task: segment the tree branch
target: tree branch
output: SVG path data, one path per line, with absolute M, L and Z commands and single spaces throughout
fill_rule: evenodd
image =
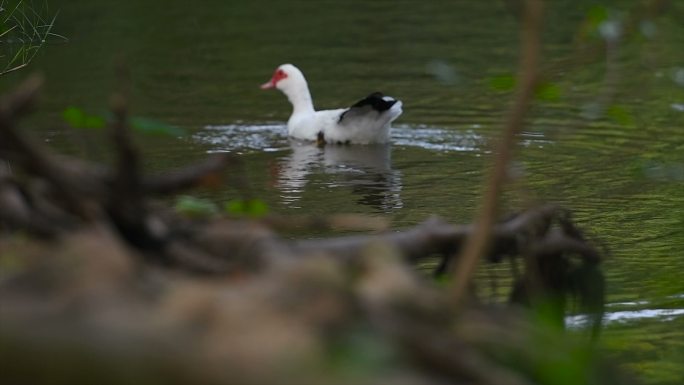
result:
M 461 302 L 480 258 L 486 251 L 490 238 L 490 232 L 497 214 L 499 196 L 506 177 L 507 169 L 514 149 L 516 136 L 522 129 L 538 79 L 538 67 L 540 48 L 540 34 L 543 6 L 542 0 L 526 0 L 523 13 L 520 37 L 521 41 L 521 55 L 518 76 L 519 81 L 514 102 L 507 116 L 502 136 L 497 147 L 494 163 L 482 201 L 480 211 L 475 223 L 475 230 L 469 236 L 459 261 L 455 266 L 452 288 L 453 299 L 455 303 Z

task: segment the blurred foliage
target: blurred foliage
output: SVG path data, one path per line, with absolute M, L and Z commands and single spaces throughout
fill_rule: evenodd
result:
M 356 329 L 352 329 L 345 333 L 336 337 L 329 345 L 327 353 L 326 365 L 330 367 L 330 372 L 348 379 L 352 383 L 372 374 L 381 372 L 393 364 L 398 360 L 397 354 L 369 328 L 360 328 Z
M 251 199 L 245 200 L 241 199 L 237 199 L 227 202 L 224 207 L 224 208 L 227 213 L 238 216 L 259 217 L 266 215 L 268 213 L 269 209 L 267 205 L 264 201 L 257 199 Z
M 559 85 L 549 82 L 541 82 L 538 86 L 536 90 L 535 97 L 540 100 L 545 101 L 558 101 L 561 97 L 562 93 Z
M 104 118 L 100 116 L 96 115 L 90 115 L 84 112 L 83 110 L 76 107 L 69 107 L 63 111 L 63 117 L 66 122 L 70 125 L 75 128 L 99 129 L 105 127 L 106 123 Z
M 219 212 L 218 206 L 211 201 L 210 200 L 186 195 L 181 195 L 176 198 L 174 209 L 178 212 L 189 217 L 196 218 L 208 218 L 217 215 Z
M 131 117 L 130 124 L 134 131 L 147 135 L 158 136 L 164 136 L 177 137 L 186 135 L 185 130 L 176 126 L 152 119 L 139 117 Z M 71 106 L 64 110 L 62 114 L 63 119 L 72 127 L 82 129 L 100 129 L 105 127 L 106 123 L 106 119 L 100 115 L 91 115 L 85 112 L 81 108 Z
M 130 121 L 132 128 L 138 132 L 150 135 L 159 135 L 175 137 L 184 136 L 187 132 L 179 127 L 155 120 L 147 118 L 137 117 L 132 117 Z
M 178 196 L 174 207 L 176 211 L 189 217 L 198 218 L 208 218 L 220 214 L 219 206 L 209 199 L 202 198 L 186 195 Z M 234 199 L 224 204 L 223 209 L 224 213 L 239 217 L 250 217 L 255 218 L 265 216 L 269 211 L 268 205 L 264 201 L 257 199 Z
M 635 124 L 635 120 L 632 114 L 626 106 L 621 105 L 613 104 L 606 109 L 606 116 L 614 121 L 619 124 L 627 126 L 632 126 Z
M 502 74 L 504 75 L 499 75 L 492 77 L 488 79 L 489 88 L 496 91 L 512 91 L 515 87 L 516 83 L 516 79 L 514 75 L 510 74 Z
M 581 23 L 578 34 L 581 39 L 596 39 L 601 37 L 600 31 L 600 27 L 609 20 L 609 10 L 605 5 L 594 4 L 586 12 L 584 21 Z
M 548 81 L 544 81 L 539 83 L 535 91 L 535 96 L 538 100 L 545 101 L 556 101 L 560 99 L 562 93 L 559 85 Z M 494 91 L 513 91 L 517 83 L 517 80 L 513 74 L 505 74 L 492 77 L 488 79 L 489 88 Z

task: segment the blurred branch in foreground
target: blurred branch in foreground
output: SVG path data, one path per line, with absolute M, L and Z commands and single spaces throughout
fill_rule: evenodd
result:
M 569 383 L 629 384 L 594 352 L 588 338 L 570 338 L 560 333 L 568 303 L 576 299 L 581 308 L 595 316 L 594 325 L 599 325 L 604 305 L 600 254 L 563 209 L 549 205 L 525 211 L 492 226 L 487 261 L 495 264 L 507 259 L 524 258 L 524 271 L 515 277 L 509 302 L 524 305 L 552 304 L 554 314 L 542 322 L 531 322 L 516 305 L 505 308 L 472 303 L 454 310 L 451 293 L 414 269 L 416 261 L 437 256 L 441 258 L 440 275 L 474 231 L 473 225 L 454 226 L 434 218 L 409 229 L 363 235 L 295 240 L 277 235 L 269 225 L 283 226 L 283 220 L 235 220 L 222 217 L 190 218 L 153 199 L 155 195 L 175 193 L 221 179 L 237 164 L 235 157 L 220 155 L 180 170 L 152 177 L 138 170 L 141 156 L 129 135 L 127 103 L 119 97 L 113 98 L 114 117 L 110 123 L 111 145 L 118 156 L 113 165 L 95 164 L 55 153 L 26 137 L 16 124 L 31 108 L 42 81 L 34 77 L 0 100 L 0 160 L 12 161 L 12 171 L 0 167 L 0 359 L 0 379 L 4 383 L 58 384 L 90 383 L 207 384 L 444 384 L 528 385 L 558 383 L 559 376 Z M 300 225 L 359 227 L 359 220 L 338 216 L 327 221 L 303 221 Z
M 496 147 L 494 162 L 488 178 L 474 230 L 468 239 L 465 245 L 458 263 L 454 265 L 453 295 L 455 304 L 461 302 L 466 292 L 481 256 L 487 252 L 491 237 L 490 233 L 498 212 L 499 197 L 506 178 L 516 139 L 517 134 L 521 131 L 534 94 L 538 79 L 543 9 L 543 0 L 525 0 L 523 6 L 520 35 L 521 53 L 518 72 L 518 85 L 513 103 L 507 115 L 501 136 Z

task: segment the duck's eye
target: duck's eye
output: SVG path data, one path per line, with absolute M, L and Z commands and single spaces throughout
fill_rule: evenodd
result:
M 283 70 L 281 69 L 277 69 L 274 73 L 271 82 L 272 82 L 274 86 L 280 81 L 288 77 L 287 73 Z

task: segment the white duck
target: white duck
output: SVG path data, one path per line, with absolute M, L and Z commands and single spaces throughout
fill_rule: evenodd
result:
M 283 64 L 276 69 L 270 81 L 262 85 L 262 89 L 278 88 L 287 96 L 293 107 L 293 111 L 287 123 L 288 132 L 291 137 L 304 140 L 312 140 L 321 143 L 352 143 L 363 144 L 388 142 L 389 138 L 390 125 L 402 112 L 402 102 L 393 98 L 376 92 L 359 101 L 348 108 L 315 111 L 307 83 L 301 71 L 292 64 Z

